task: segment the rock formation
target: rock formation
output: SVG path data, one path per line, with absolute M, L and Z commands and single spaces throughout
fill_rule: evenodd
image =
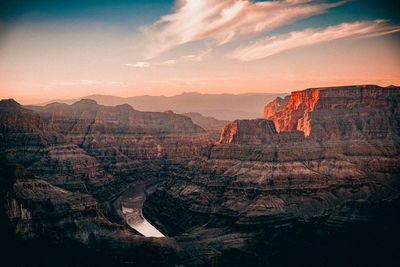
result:
M 30 251 L 21 251 L 36 257 L 32 251 L 44 250 L 59 246 L 59 250 L 77 254 L 78 259 L 88 253 L 85 263 L 72 262 L 71 265 L 84 265 L 93 264 L 92 259 L 101 264 L 107 262 L 111 265 L 124 262 L 132 264 L 168 264 L 179 263 L 176 259 L 176 246 L 173 240 L 166 238 L 162 240 L 145 239 L 130 231 L 114 208 L 113 203 L 116 197 L 135 181 L 161 179 L 171 166 L 182 163 L 198 155 L 211 141 L 206 131 L 192 122 L 190 118 L 172 113 L 138 112 L 128 105 L 109 107 L 98 105 L 94 100 L 82 100 L 71 105 L 54 103 L 43 107 L 24 107 L 12 100 L 2 100 L 0 104 L 0 144 L 1 170 L 8 168 L 13 169 L 6 173 L 1 173 L 0 178 L 2 191 L 0 220 L 10 238 L 16 247 L 25 247 Z M 42 265 L 47 261 L 39 258 L 32 262 L 16 261 L 16 265 Z M 57 265 L 70 257 L 65 255 L 58 259 L 56 255 L 47 255 L 48 259 L 57 260 L 48 264 Z
M 376 86 L 352 86 L 348 87 L 309 89 L 292 93 L 290 100 L 280 109 L 276 108 L 272 113 L 272 104 L 268 104 L 268 119 L 235 121 L 225 126 L 220 139 L 203 157 L 192 161 L 186 166 L 174 172 L 145 203 L 144 212 L 159 227 L 170 236 L 179 236 L 184 233 L 198 240 L 199 252 L 196 257 L 199 263 L 210 262 L 221 264 L 236 264 L 239 258 L 245 258 L 249 265 L 346 265 L 390 263 L 396 259 L 392 257 L 363 257 L 366 250 L 384 255 L 399 236 L 399 232 L 395 226 L 400 220 L 395 211 L 400 203 L 400 115 L 399 111 L 400 91 L 398 87 L 384 88 Z M 342 249 L 351 251 L 352 256 L 345 260 Z M 382 249 L 375 244 L 374 237 L 381 242 Z M 353 229 L 363 229 L 371 234 L 366 237 L 365 232 Z
M 218 120 L 212 117 L 206 117 L 202 115 L 199 113 L 193 112 L 191 112 L 182 114 L 190 118 L 191 118 L 194 123 L 200 126 L 206 130 L 214 141 L 218 141 L 220 139 L 221 135 L 221 130 L 225 125 L 229 123 L 229 121 L 225 120 Z
M 0 101 L 0 202 L 5 211 L 0 213 L 0 229 L 7 229 L 3 235 L 16 234 L 14 248 L 24 247 L 35 252 L 57 246 L 80 259 L 86 254 L 104 264 L 220 266 L 389 266 L 398 261 L 400 190 L 400 88 L 369 85 L 310 89 L 291 93 L 290 99 L 278 99 L 266 106 L 264 119 L 234 121 L 224 126 L 219 142 L 211 144 L 208 133 L 189 118 L 169 111 L 162 113 L 140 112 L 127 105 L 112 107 L 102 106 L 91 100 L 83 100 L 71 105 L 54 103 L 44 107 L 23 107 L 11 100 Z M 128 229 L 121 219 L 115 199 L 129 184 L 142 180 L 155 180 L 161 177 L 165 179 L 144 203 L 143 216 L 169 237 L 164 239 L 143 238 Z M 39 246 L 25 244 L 42 239 Z
M 167 265 L 177 261 L 175 242 L 170 238 L 156 239 L 150 239 L 139 236 L 132 232 L 121 223 L 110 221 L 111 215 L 105 213 L 110 211 L 106 209 L 96 199 L 87 194 L 69 191 L 53 185 L 30 174 L 20 165 L 9 164 L 5 158 L 1 157 L 0 182 L 0 200 L 1 208 L 0 212 L 1 256 L 1 263 L 7 266 L 86 266 L 90 265 L 103 266 L 126 264 L 141 265 Z
M 310 135 L 312 130 L 316 132 L 312 136 L 318 139 L 327 139 L 335 137 L 340 138 L 344 137 L 349 138 L 358 131 L 365 135 L 379 137 L 383 134 L 391 134 L 397 126 L 397 121 L 389 121 L 392 117 L 396 117 L 398 113 L 398 87 L 387 87 L 385 88 L 373 85 L 366 85 L 364 86 L 336 87 L 326 88 L 315 88 L 302 91 L 292 92 L 290 99 L 281 110 L 275 110 L 275 112 L 268 112 L 264 117 L 274 121 L 276 128 L 278 132 L 298 130 L 303 131 L 306 136 Z M 382 129 L 379 134 L 379 127 L 389 127 Z M 354 126 L 350 127 L 347 123 L 351 123 Z
M 22 164 L 32 173 L 53 184 L 69 190 L 94 193 L 104 198 L 106 190 L 111 195 L 119 191 L 119 184 L 126 184 L 135 179 L 145 179 L 149 168 L 153 171 L 161 170 L 165 164 L 176 163 L 189 159 L 198 154 L 211 141 L 206 131 L 192 122 L 189 118 L 178 114 L 168 113 L 138 112 L 128 105 L 109 107 L 98 105 L 94 100 L 82 100 L 71 105 L 54 103 L 43 107 L 34 107 L 24 108 L 12 100 L 0 102 L 1 116 L 0 124 L 1 151 L 5 153 L 10 162 Z
M 289 102 L 290 98 L 290 96 L 283 97 L 285 98 L 278 97 L 273 101 L 272 101 L 265 106 L 264 111 L 263 118 L 264 118 L 268 119 L 278 111 L 282 110 L 285 105 Z
M 172 110 L 176 113 L 182 114 L 195 112 L 206 116 L 210 116 L 219 120 L 251 119 L 259 117 L 260 112 L 266 102 L 268 102 L 279 96 L 284 96 L 287 94 L 263 93 L 229 94 L 203 94 L 196 92 L 186 92 L 175 96 L 151 96 L 147 95 L 143 96 L 127 97 L 119 97 L 108 95 L 90 95 L 83 98 L 82 99 L 91 99 L 102 105 L 109 106 L 114 106 L 124 104 L 129 104 L 137 110 L 146 111 L 161 112 L 165 110 Z M 72 99 L 68 100 L 53 100 L 42 105 L 56 102 L 72 104 L 81 99 Z

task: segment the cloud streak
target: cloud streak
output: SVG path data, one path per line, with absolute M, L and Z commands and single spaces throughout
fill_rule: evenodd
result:
M 123 64 L 128 67 L 143 68 L 147 68 L 151 66 L 175 65 L 175 64 L 187 62 L 199 62 L 203 60 L 207 55 L 211 53 L 212 49 L 211 48 L 207 48 L 207 49 L 201 51 L 197 54 L 193 54 L 187 55 L 182 56 L 177 59 L 171 59 L 160 62 L 148 62 L 140 61 L 133 64 L 131 63 Z
M 228 56 L 231 58 L 243 61 L 251 61 L 266 58 L 283 52 L 289 50 L 318 44 L 339 39 L 350 38 L 366 38 L 384 35 L 400 31 L 400 26 L 392 25 L 388 24 L 386 20 L 376 20 L 372 21 L 364 21 L 349 23 L 345 23 L 325 28 L 310 28 L 300 31 L 296 31 L 284 34 L 261 39 L 250 45 L 239 47 Z
M 255 2 L 250 0 L 181 0 L 176 2 L 176 7 L 173 13 L 163 16 L 154 24 L 142 27 L 142 31 L 147 34 L 150 41 L 148 58 L 152 58 L 170 49 L 189 42 L 205 39 L 212 39 L 219 45 L 256 35 L 263 32 L 270 31 L 284 25 L 290 24 L 304 18 L 323 13 L 329 9 L 343 4 L 348 1 L 342 1 L 333 3 L 329 3 L 321 1 L 301 0 L 290 0 L 268 1 Z
M 146 68 L 150 66 L 150 63 L 148 62 L 141 61 L 134 63 L 135 64 L 129 63 L 125 64 L 125 66 L 138 68 Z

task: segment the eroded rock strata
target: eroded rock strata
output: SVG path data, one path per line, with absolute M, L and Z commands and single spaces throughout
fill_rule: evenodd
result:
M 174 240 L 169 238 L 157 239 L 141 237 L 128 229 L 125 225 L 111 220 L 112 216 L 107 211 L 96 199 L 88 194 L 68 191 L 53 185 L 30 174 L 20 165 L 9 164 L 5 158 L 1 157 L 0 183 L 1 193 L 0 197 L 1 209 L 0 217 L 1 251 L 1 263 L 7 266 L 99 266 L 122 265 L 170 265 L 179 261 L 176 255 L 176 245 Z
M 196 263 L 212 262 L 216 265 L 239 265 L 246 261 L 249 265 L 310 265 L 319 266 L 392 264 L 399 259 L 393 254 L 400 233 L 396 225 L 400 222 L 398 214 L 400 190 L 400 115 L 399 111 L 400 87 L 384 88 L 376 86 L 353 86 L 349 87 L 311 89 L 292 93 L 290 100 L 279 110 L 269 113 L 269 119 L 247 120 L 234 121 L 224 127 L 220 140 L 201 158 L 194 160 L 171 175 L 145 203 L 144 212 L 159 228 L 184 243 L 182 235 L 202 248 L 196 255 Z
M 171 113 L 140 112 L 127 105 L 112 107 L 102 106 L 91 100 L 83 100 L 71 105 L 53 103 L 44 107 L 24 107 L 12 100 L 2 100 L 0 104 L 0 145 L 1 169 L 7 169 L 11 171 L 1 173 L 2 188 L 1 211 L 1 225 L 14 243 L 16 252 L 19 246 L 27 248 L 20 253 L 31 255 L 32 259 L 10 257 L 11 253 L 4 258 L 17 265 L 60 265 L 71 260 L 70 265 L 107 264 L 163 264 L 168 265 L 177 263 L 175 242 L 171 239 L 167 238 L 161 240 L 141 237 L 130 230 L 119 215 L 118 206 L 114 209 L 113 201 L 132 183 L 140 181 L 150 181 L 162 179 L 169 168 L 182 163 L 199 154 L 211 141 L 206 131 L 184 116 Z M 53 251 L 53 246 L 58 248 L 54 255 L 50 255 L 45 259 L 41 259 L 42 252 L 37 251 L 49 249 Z M 76 258 L 69 258 L 68 253 L 76 254 Z M 12 245 L 9 252 L 13 252 Z
M 207 117 L 200 114 L 201 113 L 193 112 L 188 112 L 190 113 L 186 113 L 182 114 L 184 115 L 191 118 L 194 123 L 200 126 L 206 130 L 214 141 L 218 141 L 220 139 L 221 135 L 221 130 L 224 126 L 230 122 L 231 121 L 223 120 L 218 120 L 212 117 L 207 116 Z
M 211 146 L 208 133 L 187 117 L 170 112 L 160 113 L 140 112 L 127 105 L 107 107 L 90 100 L 83 100 L 71 105 L 53 103 L 44 107 L 23 107 L 11 100 L 0 101 L 0 200 L 2 209 L 0 215 L 1 242 L 7 247 L 2 258 L 17 265 L 117 265 L 255 266 L 396 266 L 399 244 L 400 174 L 400 87 L 351 86 L 347 87 L 309 89 L 292 93 L 290 99 L 279 99 L 266 106 L 264 119 L 234 121 L 224 126 L 219 141 Z M 142 237 L 128 228 L 120 216 L 118 195 L 132 183 L 165 179 L 144 203 L 143 215 L 155 226 L 169 237 L 160 239 Z M 14 251 L 20 251 L 26 257 L 12 257 Z
M 206 131 L 192 122 L 189 118 L 181 115 L 150 112 L 138 112 L 128 105 L 112 107 L 101 106 L 92 100 L 82 100 L 72 105 L 54 103 L 43 107 L 31 107 L 25 108 L 11 100 L 0 102 L 1 114 L 1 151 L 6 154 L 8 160 L 13 163 L 23 164 L 29 171 L 52 184 L 72 191 L 89 192 L 103 198 L 112 196 L 120 191 L 119 185 L 125 186 L 127 182 L 146 178 L 146 173 L 153 175 L 157 170 L 161 172 L 165 165 L 182 162 L 200 153 L 211 141 Z

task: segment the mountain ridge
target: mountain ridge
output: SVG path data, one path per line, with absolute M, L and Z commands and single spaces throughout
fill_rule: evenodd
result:
M 146 111 L 161 112 L 165 110 L 171 110 L 178 114 L 193 112 L 197 112 L 204 116 L 209 116 L 221 120 L 227 120 L 231 121 L 237 119 L 254 119 L 262 116 L 261 111 L 267 101 L 268 103 L 279 96 L 283 97 L 288 94 L 282 93 L 257 93 L 235 94 L 204 94 L 196 92 L 185 92 L 181 94 L 173 96 L 152 96 L 148 95 L 129 97 L 122 97 L 107 95 L 95 94 L 79 98 L 63 100 L 59 99 L 45 102 L 40 104 L 41 106 L 49 104 L 54 102 L 71 104 L 82 99 L 92 99 L 103 105 L 112 106 L 123 104 L 130 104 L 135 110 Z

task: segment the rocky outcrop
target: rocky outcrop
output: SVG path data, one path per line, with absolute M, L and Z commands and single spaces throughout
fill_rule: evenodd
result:
M 269 119 L 272 116 L 277 112 L 283 109 L 284 106 L 289 102 L 290 98 L 290 96 L 283 97 L 285 98 L 278 97 L 273 101 L 267 104 L 264 109 L 263 118 Z
M 223 120 L 218 120 L 212 117 L 206 117 L 202 115 L 199 113 L 193 112 L 191 112 L 182 114 L 190 118 L 191 118 L 194 123 L 200 126 L 206 130 L 214 141 L 218 141 L 220 139 L 221 135 L 221 130 L 224 126 L 230 122 L 231 121 Z
M 333 87 L 325 88 L 315 88 L 302 91 L 292 92 L 290 100 L 282 109 L 266 117 L 274 121 L 276 128 L 278 132 L 298 130 L 304 132 L 305 136 L 313 135 L 313 138 L 320 140 L 334 138 L 359 138 L 361 134 L 366 137 L 380 138 L 398 131 L 399 121 L 389 119 L 398 117 L 399 87 L 381 87 L 373 85 L 365 85 L 363 86 Z
M 278 133 L 275 128 L 274 122 L 269 120 L 263 119 L 258 119 L 254 120 L 237 120 L 226 125 L 222 128 L 221 138 L 216 144 L 228 144 L 251 145 L 268 145 L 272 146 L 277 144 L 301 142 L 305 141 L 304 133 L 300 131 L 284 132 Z
M 399 87 L 383 88 L 376 86 L 354 86 L 348 87 L 312 89 L 292 93 L 290 101 L 281 110 L 270 116 L 273 120 L 262 119 L 234 121 L 224 127 L 220 141 L 209 149 L 208 153 L 174 172 L 144 204 L 144 213 L 169 236 L 180 236 L 184 233 L 198 241 L 199 253 L 195 256 L 201 263 L 210 262 L 231 265 L 237 263 L 237 258 L 245 258 L 249 265 L 325 265 L 328 258 L 331 265 L 377 264 L 381 261 L 389 263 L 397 259 L 390 257 L 361 258 L 365 251 L 381 251 L 374 239 L 376 237 L 386 251 L 399 235 L 395 225 L 400 220 L 395 211 L 399 203 L 400 174 Z M 342 256 L 343 243 L 352 256 L 345 260 Z M 390 231 L 383 230 L 388 220 L 396 222 L 390 226 Z M 314 251 L 330 251 L 319 258 Z M 364 232 L 353 229 L 363 229 L 371 235 L 367 237 Z M 397 233 L 396 237 L 391 236 L 392 231 Z
M 218 143 L 221 144 L 255 144 L 253 145 L 261 144 L 265 144 L 270 142 L 277 138 L 277 133 L 274 125 L 272 121 L 261 119 L 255 120 L 237 120 L 224 126 L 223 130 L 222 128 L 221 138 Z

